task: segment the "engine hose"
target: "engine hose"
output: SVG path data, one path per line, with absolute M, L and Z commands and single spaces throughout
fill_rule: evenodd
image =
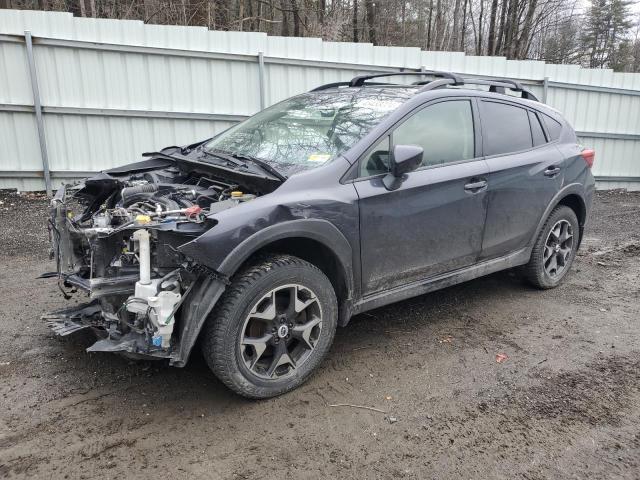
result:
M 148 184 L 136 185 L 137 186 L 127 187 L 123 188 L 121 192 L 122 201 L 125 206 L 133 200 L 135 199 L 130 198 L 140 194 L 145 194 L 157 192 L 159 188 L 157 184 L 149 183 Z

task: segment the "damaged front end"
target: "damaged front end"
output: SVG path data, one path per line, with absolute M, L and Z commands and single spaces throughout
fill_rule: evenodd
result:
M 226 278 L 214 271 L 200 265 L 178 251 L 180 246 L 200 236 L 216 224 L 207 216 L 251 200 L 274 187 L 258 188 L 252 184 L 240 183 L 238 175 L 227 178 L 216 169 L 194 168 L 188 163 L 157 159 L 101 173 L 79 185 L 61 187 L 52 200 L 49 222 L 50 238 L 57 271 L 47 276 L 57 276 L 59 285 L 66 297 L 79 290 L 88 294 L 88 303 L 48 314 L 42 317 L 57 334 L 66 335 L 89 327 L 98 333 L 99 340 L 87 350 L 117 352 L 136 357 L 169 359 L 171 364 L 181 367 L 185 364 L 202 325 L 225 288 Z

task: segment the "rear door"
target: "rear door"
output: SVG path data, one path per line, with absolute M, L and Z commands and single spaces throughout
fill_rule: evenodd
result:
M 562 156 L 541 122 L 543 114 L 508 101 L 480 99 L 479 104 L 483 130 L 483 149 L 489 169 L 488 180 L 488 205 L 486 225 L 480 259 L 486 259 L 502 256 L 525 247 L 533 236 L 539 220 L 550 202 L 561 187 L 563 181 Z
M 353 182 L 359 196 L 362 279 L 363 292 L 368 295 L 473 264 L 480 252 L 486 209 L 486 183 L 487 165 L 479 156 L 479 128 L 476 111 L 470 99 L 458 97 L 430 104 L 410 116 L 383 138 L 361 159 L 359 177 Z M 408 174 L 398 189 L 390 191 L 383 186 L 382 177 L 388 172 L 390 148 L 399 144 L 410 144 L 422 146 L 424 150 L 423 164 L 419 169 Z

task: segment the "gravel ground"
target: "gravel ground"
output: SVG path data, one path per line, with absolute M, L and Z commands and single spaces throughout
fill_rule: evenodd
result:
M 65 304 L 53 280 L 35 280 L 41 272 L 51 270 L 44 226 L 46 203 L 41 195 L 0 194 L 0 337 L 4 344 L 0 351 L 0 478 L 196 478 L 208 479 L 299 478 L 553 478 L 640 478 L 640 193 L 599 192 L 584 245 L 564 286 L 544 292 L 531 289 L 508 271 L 360 315 L 338 332 L 332 351 L 319 372 L 302 388 L 279 398 L 259 402 L 245 400 L 226 391 L 197 356 L 184 370 L 149 362 L 132 362 L 114 355 L 84 353 L 92 338 L 84 332 L 63 340 L 51 334 L 38 317 Z M 374 407 L 387 413 L 349 407 L 331 407 L 340 403 Z

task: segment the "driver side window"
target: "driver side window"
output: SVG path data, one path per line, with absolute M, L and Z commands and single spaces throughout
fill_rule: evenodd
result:
M 393 145 L 407 144 L 421 146 L 424 150 L 422 166 L 440 165 L 474 158 L 475 154 L 473 119 L 470 100 L 451 100 L 437 103 L 429 106 L 416 113 L 396 129 L 393 134 Z
M 424 151 L 422 166 L 432 166 L 472 159 L 475 157 L 475 143 L 473 119 L 471 104 L 469 100 L 448 100 L 431 105 L 424 108 L 411 116 L 393 131 L 391 137 L 393 145 L 416 145 L 422 147 Z M 365 177 L 389 172 L 391 147 L 390 137 L 386 136 L 377 144 L 363 160 L 360 167 L 360 176 Z

